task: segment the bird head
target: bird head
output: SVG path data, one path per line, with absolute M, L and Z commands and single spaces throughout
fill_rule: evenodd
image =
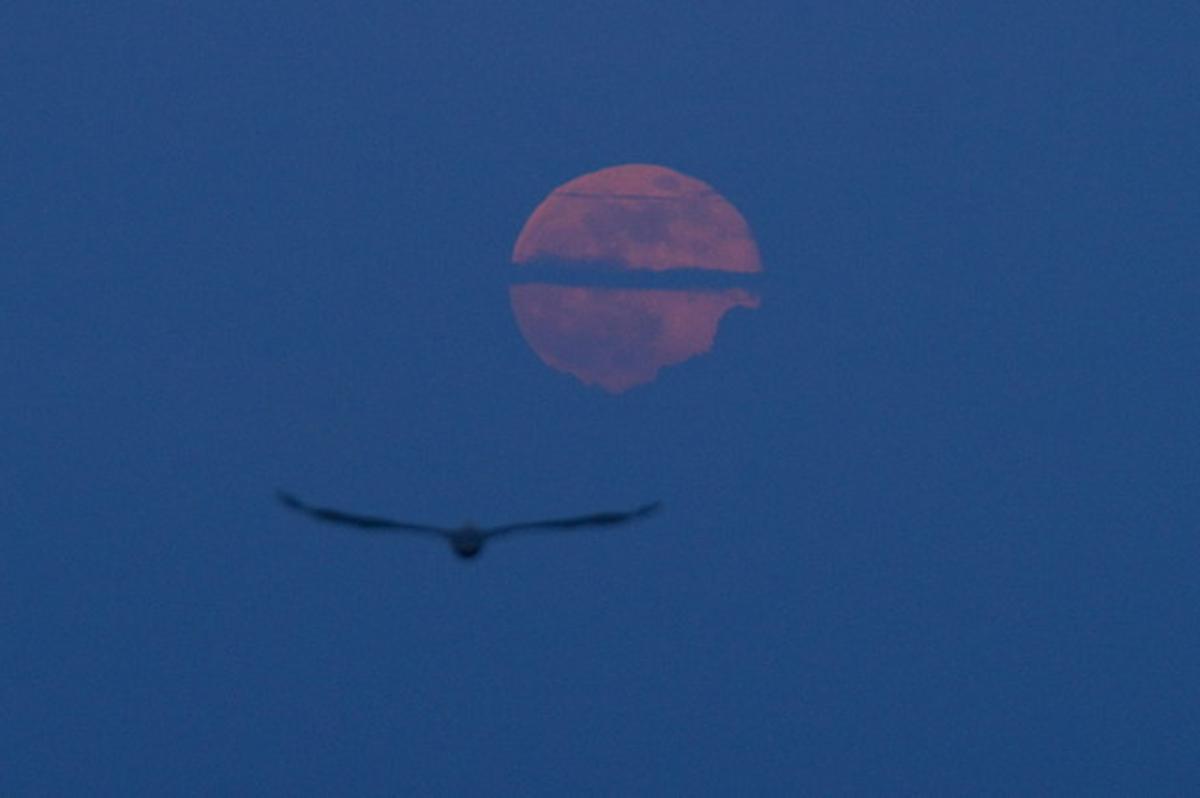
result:
M 484 542 L 484 537 L 476 533 L 455 535 L 451 540 L 451 544 L 454 551 L 457 556 L 463 559 L 470 559 L 475 557 L 481 552 Z

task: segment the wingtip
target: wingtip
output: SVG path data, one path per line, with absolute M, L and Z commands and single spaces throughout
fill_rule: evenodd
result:
M 286 506 L 294 508 L 299 508 L 301 505 L 300 501 L 293 495 L 281 489 L 276 489 L 275 494 L 278 501 Z

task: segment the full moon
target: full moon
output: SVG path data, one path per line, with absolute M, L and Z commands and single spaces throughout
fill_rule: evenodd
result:
M 629 269 L 665 270 L 686 267 L 748 273 L 761 271 L 758 249 L 747 224 L 735 207 L 706 183 L 658 165 L 632 164 L 612 167 L 577 177 L 554 190 L 532 213 L 515 243 L 512 260 L 518 264 L 541 260 L 613 263 Z
M 662 369 L 711 350 L 721 318 L 734 307 L 758 308 L 760 298 L 744 288 L 677 288 L 666 290 L 653 284 L 654 275 L 677 269 L 683 274 L 722 273 L 745 276 L 762 271 L 758 249 L 747 223 L 734 206 L 706 183 L 661 166 L 629 163 L 582 175 L 555 189 L 532 213 L 516 240 L 511 260 L 526 272 L 544 265 L 572 278 L 566 286 L 549 281 L 517 283 L 510 288 L 510 302 L 522 335 L 546 365 L 615 394 L 654 380 Z M 581 286 L 580 281 L 612 274 L 647 277 L 630 287 Z

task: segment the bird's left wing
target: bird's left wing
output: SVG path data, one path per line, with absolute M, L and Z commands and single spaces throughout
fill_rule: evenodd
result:
M 520 531 L 543 531 L 566 530 L 592 526 L 609 526 L 628 522 L 655 513 L 661 506 L 661 502 L 656 501 L 641 506 L 631 511 L 617 512 L 603 512 L 574 517 L 515 523 L 491 528 L 484 533 L 488 538 Z
M 450 531 L 443 528 L 394 520 L 385 518 L 348 513 L 333 509 L 308 505 L 293 495 L 282 491 L 277 491 L 278 500 L 286 506 L 322 521 L 353 526 L 361 529 L 375 531 L 391 530 L 420 532 L 446 536 Z

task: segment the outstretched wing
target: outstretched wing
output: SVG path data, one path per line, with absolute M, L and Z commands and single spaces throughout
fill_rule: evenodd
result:
M 403 522 L 385 518 L 347 513 L 333 509 L 308 505 L 292 495 L 283 491 L 277 491 L 277 497 L 281 503 L 288 507 L 325 522 L 347 525 L 374 532 L 391 531 L 408 531 L 445 536 L 449 534 L 450 530 L 432 526 Z
M 656 501 L 625 512 L 603 512 L 575 517 L 516 523 L 491 528 L 483 532 L 488 538 L 521 531 L 548 531 L 567 530 L 592 526 L 609 526 L 629 522 L 649 515 L 657 511 L 661 506 L 661 502 Z

